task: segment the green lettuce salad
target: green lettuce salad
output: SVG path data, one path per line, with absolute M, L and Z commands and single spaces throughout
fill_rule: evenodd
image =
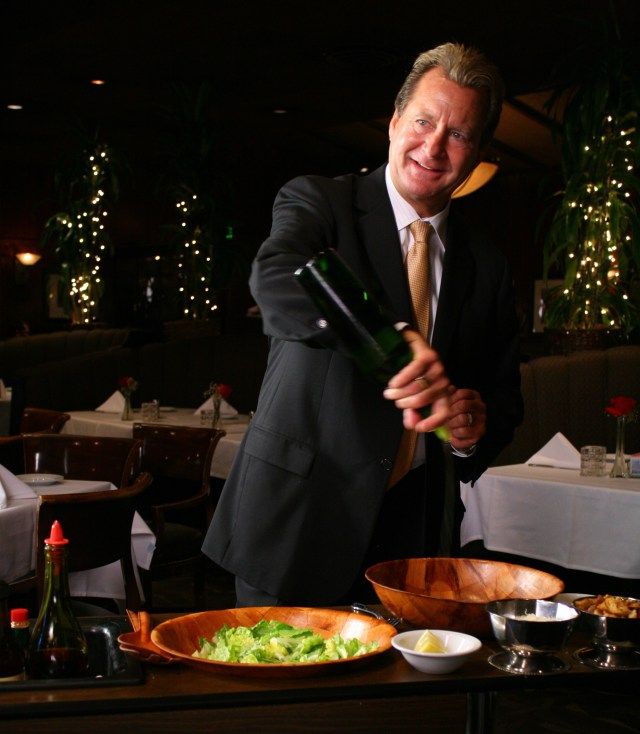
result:
M 363 643 L 356 638 L 345 640 L 338 634 L 326 639 L 309 629 L 297 628 L 285 623 L 273 620 L 262 620 L 251 627 L 238 626 L 236 627 L 222 626 L 210 640 L 203 638 L 199 639 L 200 648 L 193 653 L 193 657 L 214 661 L 237 663 L 307 663 L 331 661 L 359 656 L 375 650 L 379 644 L 375 641 Z

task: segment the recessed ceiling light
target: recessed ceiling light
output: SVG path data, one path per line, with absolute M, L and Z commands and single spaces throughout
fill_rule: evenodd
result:
M 91 84 L 97 86 L 101 86 L 106 84 L 106 81 L 103 79 L 92 79 L 91 82 Z
M 283 108 L 275 108 L 274 110 L 273 108 L 273 113 L 278 115 L 287 114 L 288 110 L 287 110 Z
M 16 111 L 18 110 L 22 110 L 23 106 L 20 104 L 13 103 L 11 104 L 7 104 L 7 109 Z
M 360 168 L 360 173 L 367 173 L 369 170 L 370 169 L 366 166 L 364 166 Z

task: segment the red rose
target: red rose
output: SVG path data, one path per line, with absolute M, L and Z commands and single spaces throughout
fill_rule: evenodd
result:
M 620 417 L 631 413 L 636 409 L 637 401 L 633 398 L 622 396 L 618 396 L 611 399 L 609 406 L 605 408 L 605 412 L 615 417 Z
M 231 395 L 232 389 L 230 385 L 222 383 L 217 384 L 217 390 L 219 394 L 223 399 L 226 399 Z

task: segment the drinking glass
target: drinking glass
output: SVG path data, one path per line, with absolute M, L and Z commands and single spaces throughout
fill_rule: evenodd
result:
M 592 445 L 582 446 L 580 451 L 581 457 L 581 465 L 580 474 L 583 476 L 604 476 L 605 472 L 606 450 L 605 446 Z

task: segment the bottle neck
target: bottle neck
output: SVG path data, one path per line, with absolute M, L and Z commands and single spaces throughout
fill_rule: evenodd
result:
M 68 577 L 67 560 L 67 549 L 66 545 L 51 545 L 45 544 L 45 572 L 43 596 L 43 606 L 46 606 L 47 602 L 59 603 L 63 603 L 70 598 Z

